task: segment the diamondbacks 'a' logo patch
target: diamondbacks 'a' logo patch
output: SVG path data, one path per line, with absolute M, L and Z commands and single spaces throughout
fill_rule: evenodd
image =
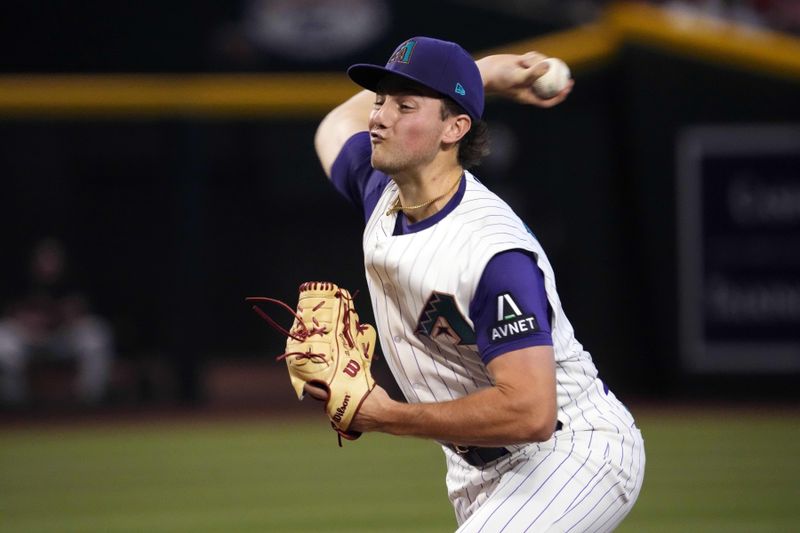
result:
M 414 48 L 417 43 L 415 40 L 408 40 L 402 44 L 397 48 L 389 59 L 388 63 L 396 62 L 403 63 L 409 63 L 411 59 L 413 52 Z
M 461 313 L 453 296 L 437 292 L 433 292 L 424 306 L 419 318 L 415 333 L 424 336 L 441 343 L 465 345 L 473 345 L 477 342 L 475 332 Z
M 525 315 L 510 293 L 502 293 L 497 296 L 497 309 L 496 322 L 490 329 L 489 334 L 491 342 L 502 341 L 525 336 L 540 330 L 536 317 L 532 314 Z

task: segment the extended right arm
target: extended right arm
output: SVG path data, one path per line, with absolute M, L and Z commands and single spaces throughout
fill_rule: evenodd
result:
M 511 54 L 501 54 L 488 56 L 477 61 L 487 95 L 494 94 L 508 98 L 518 102 L 544 108 L 552 107 L 564 101 L 572 88 L 572 82 L 558 96 L 545 100 L 538 97 L 531 90 L 532 83 L 547 70 L 537 66 L 547 56 L 534 52 L 529 52 L 521 55 Z M 363 90 L 332 110 L 320 123 L 315 136 L 315 148 L 325 174 L 330 177 L 333 164 L 347 140 L 355 134 L 368 129 L 369 116 L 374 104 L 375 95 L 372 91 Z

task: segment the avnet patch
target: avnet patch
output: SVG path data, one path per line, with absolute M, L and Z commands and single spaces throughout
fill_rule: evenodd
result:
M 527 315 L 502 323 L 495 324 L 490 330 L 490 337 L 492 342 L 526 336 L 533 332 L 540 331 L 538 323 L 534 315 Z

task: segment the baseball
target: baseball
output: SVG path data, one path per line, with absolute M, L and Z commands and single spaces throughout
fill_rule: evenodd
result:
M 541 61 L 550 65 L 546 73 L 534 81 L 533 86 L 534 93 L 541 98 L 546 99 L 554 97 L 566 87 L 571 77 L 570 69 L 565 62 L 557 58 L 549 58 Z

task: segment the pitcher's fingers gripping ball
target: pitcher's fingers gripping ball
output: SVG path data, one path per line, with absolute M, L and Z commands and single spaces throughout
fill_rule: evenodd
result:
M 535 80 L 532 87 L 535 94 L 541 98 L 546 99 L 553 98 L 567 87 L 571 78 L 571 73 L 569 68 L 565 62 L 558 58 L 552 57 L 542 60 L 537 66 L 543 63 L 548 65 L 547 71 Z
M 268 302 L 280 305 L 293 314 L 296 320 L 288 331 L 279 325 L 255 303 L 252 308 L 274 328 L 288 336 L 285 353 L 278 356 L 278 360 L 285 360 L 291 381 L 299 399 L 303 400 L 305 383 L 323 389 L 327 394 L 325 409 L 333 427 L 341 436 L 354 441 L 361 433 L 349 430 L 352 421 L 364 400 L 375 386 L 370 369 L 376 341 L 376 330 L 370 325 L 361 323 L 353 305 L 353 299 L 349 292 L 330 282 L 306 282 L 299 286 L 300 295 L 296 311 L 281 301 L 264 297 L 251 297 L 246 300 L 250 302 Z

